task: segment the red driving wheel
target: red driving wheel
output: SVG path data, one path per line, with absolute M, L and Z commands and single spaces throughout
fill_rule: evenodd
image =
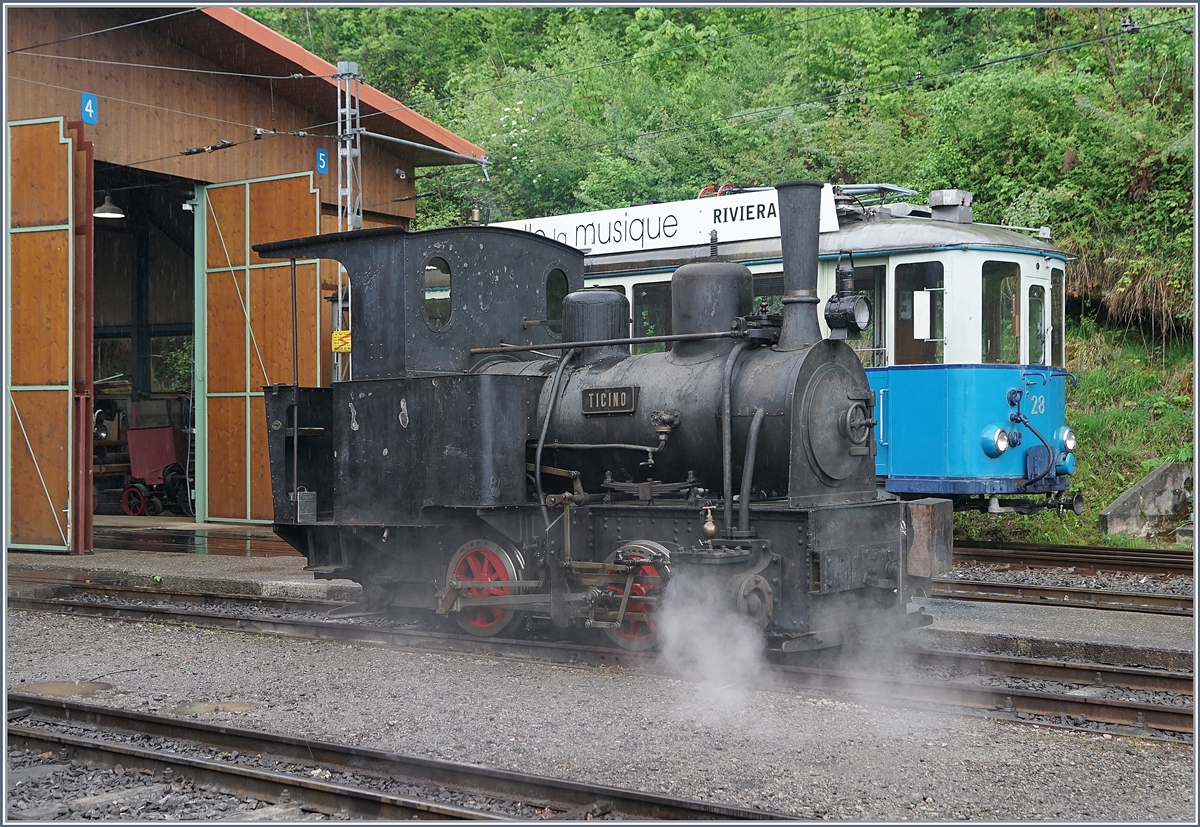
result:
M 121 498 L 121 505 L 125 514 L 129 516 L 140 516 L 145 514 L 148 497 L 148 491 L 142 485 L 134 484 L 125 488 Z
M 495 597 L 508 596 L 513 593 L 513 588 L 499 584 L 518 579 L 511 555 L 497 544 L 486 540 L 477 540 L 466 543 L 458 549 L 450 563 L 450 578 L 463 583 L 490 584 L 466 589 L 466 595 L 473 597 Z M 484 636 L 495 636 L 508 628 L 519 618 L 520 613 L 510 609 L 497 606 L 469 606 L 456 614 L 456 620 L 462 628 L 473 635 Z

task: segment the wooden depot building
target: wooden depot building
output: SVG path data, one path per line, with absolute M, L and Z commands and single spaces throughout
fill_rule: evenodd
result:
M 7 546 L 15 549 L 90 550 L 93 508 L 121 513 L 119 500 L 130 477 L 174 454 L 176 494 L 180 471 L 196 498 L 182 507 L 199 521 L 271 521 L 272 505 L 262 386 L 292 380 L 291 287 L 289 263 L 262 260 L 249 249 L 256 243 L 337 231 L 338 68 L 231 8 L 6 7 L 7 65 L 5 320 Z M 363 128 L 400 141 L 361 139 L 363 226 L 406 226 L 414 214 L 416 168 L 482 160 L 485 152 L 364 83 L 358 93 Z M 338 280 L 336 263 L 309 261 L 298 265 L 299 383 L 328 385 L 331 378 L 331 301 Z M 149 484 L 145 506 L 153 511 L 172 498 Z

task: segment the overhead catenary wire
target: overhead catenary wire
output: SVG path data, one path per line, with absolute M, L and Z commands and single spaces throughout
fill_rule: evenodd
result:
M 9 50 L 7 54 L 14 54 L 60 43 L 102 34 L 127 28 L 139 26 L 194 12 L 200 10 L 195 8 L 189 8 L 181 11 L 174 12 L 156 17 L 124 24 L 90 32 L 83 33 L 41 43 Z
M 256 129 L 255 125 L 240 122 L 214 116 L 185 111 L 143 102 L 124 99 L 102 94 L 96 94 L 97 99 L 147 108 L 178 115 L 216 122 L 249 129 Z M 65 91 L 83 94 L 86 90 L 14 76 L 9 76 L 9 82 L 17 81 Z
M 271 75 L 160 65 L 52 54 L 29 52 L 22 52 L 21 56 L 43 58 L 131 68 L 138 68 L 151 70 L 188 73 L 273 81 L 280 80 L 332 79 L 334 74 L 295 73 L 283 75 Z

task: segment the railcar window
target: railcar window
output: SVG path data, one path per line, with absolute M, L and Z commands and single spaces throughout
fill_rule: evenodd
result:
M 986 364 L 1018 364 L 1020 356 L 1020 266 L 1017 262 L 988 261 L 983 264 L 982 273 L 983 296 L 982 303 L 982 362 Z
M 783 293 L 783 279 L 780 275 L 753 276 L 754 304 L 752 313 L 757 313 L 761 302 L 767 300 L 767 314 L 782 315 L 783 311 L 782 297 Z
M 633 312 L 635 337 L 645 337 L 671 334 L 671 295 L 669 282 L 636 284 L 633 288 L 634 300 Z M 669 349 L 667 343 L 648 343 L 634 346 L 634 353 L 662 352 Z
M 886 265 L 854 267 L 853 274 L 853 286 L 855 291 L 869 300 L 871 308 L 871 323 L 858 340 L 849 340 L 865 367 L 886 367 L 886 319 L 884 315 L 886 307 L 885 299 Z
M 568 284 L 566 275 L 561 269 L 555 268 L 548 275 L 546 281 L 546 318 L 548 322 L 559 322 L 559 324 L 548 324 L 547 329 L 552 337 L 557 338 L 561 337 L 562 303 L 568 292 Z
M 1029 364 L 1044 365 L 1046 354 L 1045 294 L 1045 288 L 1040 285 L 1030 285 L 1028 292 L 1028 322 Z
M 898 264 L 895 269 L 894 348 L 893 365 L 941 364 L 944 360 L 944 270 L 941 261 Z M 928 331 L 918 329 L 915 323 L 928 307 Z
M 1065 286 L 1064 273 L 1062 269 L 1054 268 L 1051 272 L 1051 364 L 1060 367 L 1065 367 Z
M 452 311 L 452 276 L 449 264 L 443 257 L 432 257 L 425 266 L 425 311 L 427 320 L 431 327 L 438 329 L 448 324 Z

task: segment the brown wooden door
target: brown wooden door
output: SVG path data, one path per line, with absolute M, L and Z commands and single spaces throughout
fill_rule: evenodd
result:
M 198 329 L 204 329 L 203 342 L 197 342 L 198 379 L 204 388 L 198 390 L 198 518 L 219 521 L 272 520 L 273 513 L 263 389 L 267 384 L 293 382 L 291 264 L 260 258 L 250 247 L 265 242 L 319 234 L 319 195 L 309 172 L 300 175 L 216 185 L 205 188 L 203 218 L 203 284 L 197 295 Z M 310 386 L 321 384 L 319 357 L 320 284 L 317 261 L 296 262 L 296 296 L 299 384 Z
M 10 547 L 84 552 L 89 543 L 90 513 L 90 480 L 80 467 L 90 468 L 90 440 L 81 440 L 74 425 L 75 391 L 90 399 L 90 327 L 86 304 L 90 256 L 90 237 L 80 242 L 75 229 L 90 216 L 90 169 L 77 170 L 77 151 L 87 164 L 86 147 L 78 147 L 62 118 L 8 123 L 9 220 L 6 227 L 9 281 L 8 305 L 8 409 L 9 425 L 7 481 L 9 517 L 7 541 Z M 82 402 L 79 415 L 90 425 L 88 402 Z

